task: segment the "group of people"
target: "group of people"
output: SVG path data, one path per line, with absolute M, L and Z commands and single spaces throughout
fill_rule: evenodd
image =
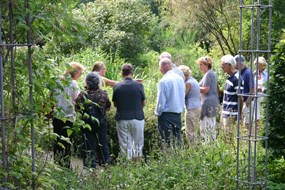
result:
M 85 77 L 85 90 L 80 91 L 76 81 L 86 68 L 78 62 L 71 62 L 69 67 L 58 81 L 58 88 L 52 93 L 56 100 L 56 107 L 53 119 L 54 132 L 57 136 L 54 146 L 54 159 L 61 166 L 70 168 L 71 145 L 67 137 L 72 138 L 72 134 L 69 132 L 72 128 L 77 116 L 85 123 L 81 127 L 83 142 L 83 164 L 87 167 L 95 168 L 97 162 L 102 165 L 110 164 L 110 158 L 107 137 L 108 124 L 105 113 L 111 108 L 111 102 L 106 91 L 100 88 L 105 85 L 113 87 L 112 101 L 116 109 L 115 118 L 121 156 L 138 161 L 141 157 L 144 144 L 144 129 L 145 121 L 143 109 L 146 103 L 146 98 L 142 81 L 133 79 L 133 66 L 127 63 L 122 66 L 121 73 L 123 80 L 119 82 L 105 78 L 106 66 L 104 62 L 95 62 L 92 71 Z M 185 65 L 176 66 L 169 52 L 163 52 L 159 57 L 159 68 L 163 76 L 157 84 L 157 96 L 155 114 L 158 118 L 158 129 L 164 147 L 176 146 L 180 147 L 182 143 L 182 114 L 185 109 L 185 131 L 187 142 L 191 145 L 198 145 L 198 129 L 200 125 L 200 134 L 203 144 L 207 144 L 216 140 L 216 118 L 219 112 L 220 104 L 218 94 L 218 83 L 216 73 L 212 70 L 213 60 L 207 56 L 200 58 L 196 61 L 204 75 L 200 82 L 192 77 L 190 68 Z M 239 54 L 235 57 L 226 55 L 221 58 L 221 68 L 229 76 L 225 85 L 224 98 L 222 104 L 222 124 L 225 133 L 231 137 L 233 123 L 237 118 L 239 111 L 247 115 L 246 109 L 252 101 L 250 97 L 237 95 L 241 93 L 250 94 L 254 86 L 254 79 L 253 74 L 245 65 L 245 58 Z M 264 91 L 264 82 L 267 78 L 264 65 L 266 61 L 263 57 L 259 58 L 258 77 L 261 76 L 260 89 Z M 242 109 L 238 110 L 238 102 L 245 105 L 240 105 Z M 249 122 L 249 118 L 245 117 L 245 122 Z M 241 75 L 244 80 L 238 80 Z M 242 75 L 237 74 L 239 69 Z

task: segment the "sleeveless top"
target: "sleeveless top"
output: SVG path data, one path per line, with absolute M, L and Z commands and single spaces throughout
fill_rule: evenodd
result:
M 199 84 L 195 78 L 191 77 L 185 82 L 188 83 L 191 85 L 190 89 L 187 93 L 185 97 L 185 101 L 186 109 L 195 109 L 201 107 L 200 94 L 200 88 Z

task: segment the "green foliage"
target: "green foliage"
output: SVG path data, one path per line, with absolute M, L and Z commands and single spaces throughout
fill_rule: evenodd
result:
M 212 34 L 208 27 L 214 26 L 207 22 L 201 23 L 196 15 L 204 16 L 201 11 L 212 14 L 218 18 L 213 20 L 206 17 L 210 22 L 218 21 L 221 34 L 225 35 L 225 42 L 230 41 L 227 51 L 231 48 L 236 49 L 237 30 L 231 29 L 236 27 L 238 6 L 233 6 L 237 1 L 222 1 L 228 3 L 226 7 L 220 6 L 225 12 L 213 9 L 207 10 L 205 2 L 192 1 L 188 4 L 181 4 L 182 1 L 176 1 L 172 4 L 158 0 L 146 0 L 95 1 L 91 2 L 70 0 L 64 1 L 54 1 L 42 0 L 30 4 L 32 43 L 39 46 L 32 46 L 33 58 L 32 84 L 30 81 L 26 54 L 27 47 L 17 47 L 14 52 L 15 78 L 15 85 L 13 89 L 11 76 L 13 72 L 10 62 L 10 50 L 1 47 L 1 55 L 3 55 L 5 117 L 10 119 L 5 121 L 7 140 L 7 172 L 0 166 L 0 178 L 7 177 L 8 182 L 0 186 L 12 189 L 30 189 L 33 183 L 39 189 L 118 189 L 185 189 L 235 189 L 235 155 L 232 147 L 218 143 L 216 147 L 200 147 L 192 148 L 184 147 L 180 150 L 170 150 L 166 152 L 160 150 L 160 138 L 157 129 L 157 118 L 154 114 L 157 91 L 157 83 L 162 76 L 158 68 L 158 56 L 162 49 L 171 53 L 177 65 L 185 64 L 190 67 L 195 78 L 199 80 L 203 77 L 195 61 L 200 57 L 209 54 L 213 57 L 214 63 L 213 67 L 222 87 L 224 83 L 224 74 L 220 68 L 219 60 L 222 50 L 214 47 L 208 49 L 201 45 L 199 41 L 212 40 L 211 45 L 217 43 L 220 38 Z M 106 77 L 120 82 L 121 78 L 120 68 L 122 64 L 129 60 L 135 67 L 135 78 L 142 78 L 147 100 L 147 104 L 144 109 L 145 115 L 145 143 L 144 150 L 145 162 L 136 164 L 119 160 L 118 164 L 111 167 L 107 170 L 88 171 L 84 174 L 71 170 L 63 169 L 53 164 L 49 152 L 52 148 L 53 140 L 56 136 L 52 132 L 52 125 L 46 117 L 51 111 L 54 101 L 50 94 L 51 90 L 57 87 L 56 80 L 63 72 L 70 61 L 77 61 L 86 65 L 86 71 L 79 80 L 79 85 L 83 90 L 85 76 L 92 69 L 94 62 L 99 60 L 106 62 L 107 70 Z M 273 57 L 270 86 L 269 109 L 270 118 L 269 139 L 269 146 L 273 151 L 273 155 L 279 155 L 280 159 L 269 162 L 269 189 L 284 189 L 284 160 L 281 156 L 285 153 L 284 108 L 284 69 L 282 65 L 285 61 L 285 42 L 281 41 L 278 45 L 276 53 Z M 13 1 L 14 19 L 14 40 L 18 43 L 26 43 L 26 33 L 29 29 L 25 22 L 24 0 Z M 119 149 L 114 117 L 115 109 L 113 105 L 111 110 L 108 114 L 109 126 L 109 141 L 111 154 L 117 157 Z M 282 10 L 284 4 L 282 0 L 273 0 L 275 7 L 273 22 L 273 41 L 277 41 L 280 36 L 283 14 Z M 3 41 L 8 44 L 10 40 L 8 21 L 8 8 L 5 1 L 1 3 Z M 30 129 L 32 121 L 35 128 L 36 166 L 36 174 L 31 172 L 32 163 L 30 150 L 31 144 Z M 77 121 L 72 132 L 75 136 L 80 137 L 80 127 L 85 127 L 84 123 Z M 76 138 L 73 145 L 76 155 L 80 155 L 81 138 Z M 249 19 L 243 23 L 244 33 L 249 30 L 251 24 Z M 30 103 L 30 84 L 33 88 L 33 104 Z M 15 104 L 11 101 L 14 89 L 16 94 Z M 267 38 L 263 36 L 262 42 L 265 48 Z M 112 89 L 106 88 L 111 99 Z M 32 108 L 34 115 L 29 115 Z M 257 162 L 264 162 L 259 158 Z M 197 8 L 198 3 L 202 9 Z M 154 12 L 158 17 L 153 16 Z
M 268 178 L 271 182 L 276 183 L 283 183 L 284 186 L 285 182 L 285 162 L 284 157 L 279 158 L 281 159 L 270 159 L 268 165 L 269 174 Z
M 136 60 L 136 56 L 140 53 L 144 52 L 147 46 L 147 40 L 150 33 L 150 28 L 153 17 L 148 6 L 146 6 L 139 0 L 125 1 L 127 0 L 121 0 L 117 1 L 96 1 L 92 3 L 83 4 L 79 9 L 73 11 L 79 22 L 84 24 L 88 33 L 87 41 L 94 47 L 99 47 L 108 52 L 108 54 L 112 55 L 119 52 L 121 57 L 125 58 L 132 61 Z
M 86 41 L 87 32 L 85 27 L 81 23 L 77 21 L 75 16 L 72 12 L 77 5 L 77 3 L 73 0 L 66 1 L 56 1 L 53 3 L 41 1 L 41 3 L 37 4 L 33 4 L 32 10 L 36 12 L 32 16 L 32 28 L 35 34 L 33 39 L 34 43 L 45 49 L 47 56 L 57 54 L 63 54 L 68 55 L 74 52 L 80 51 L 81 48 L 86 46 L 87 42 Z
M 162 151 L 158 149 L 154 149 L 153 152 L 156 152 L 156 158 L 150 157 L 140 163 L 134 163 L 130 161 L 120 161 L 106 170 L 101 171 L 100 169 L 96 171 L 97 176 L 95 181 L 92 177 L 92 173 L 87 172 L 85 177 L 79 175 L 77 180 L 73 180 L 72 184 L 75 189 L 81 186 L 82 189 L 88 189 L 93 186 L 102 189 L 183 189 L 235 189 L 235 155 L 230 151 L 228 151 L 230 147 L 221 144 L 216 147 L 203 147 L 189 148 L 185 147 L 181 149 L 170 149 L 166 151 Z M 70 176 L 68 179 L 61 177 L 62 173 L 55 179 L 61 180 L 65 179 L 68 181 L 74 177 Z M 67 187 L 71 187 L 66 183 L 57 183 L 62 184 L 67 184 Z M 83 179 L 85 179 L 84 186 L 83 185 Z
M 282 41 L 276 46 L 275 54 L 272 56 L 272 60 L 270 74 L 270 81 L 269 90 L 270 96 L 268 97 L 269 101 L 269 124 L 270 122 L 269 131 L 269 146 L 272 150 L 274 156 L 285 156 L 285 128 L 283 127 L 285 124 L 285 105 L 282 100 L 284 100 L 285 96 L 285 87 L 284 89 L 285 83 L 284 73 L 285 71 L 284 67 L 285 59 L 285 40 L 280 40 Z M 284 35 L 283 38 L 284 39 Z

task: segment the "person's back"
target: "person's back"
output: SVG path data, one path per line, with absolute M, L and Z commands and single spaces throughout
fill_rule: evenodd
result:
M 198 81 L 192 77 L 191 77 L 185 82 L 188 83 L 192 86 L 186 95 L 185 100 L 186 98 L 186 102 L 185 102 L 187 110 L 188 109 L 194 109 L 200 107 L 201 107 L 200 94 L 200 87 Z
M 124 64 L 122 67 L 122 75 L 124 79 L 122 82 L 115 84 L 113 91 L 113 95 L 112 99 L 114 103 L 114 105 L 117 109 L 115 119 L 116 119 L 116 123 L 121 155 L 125 155 L 127 159 L 133 158 L 136 162 L 142 155 L 142 149 L 144 145 L 144 123 L 145 125 L 144 117 L 143 108 L 145 104 L 145 96 L 143 87 L 142 83 L 137 82 L 132 80 L 133 72 L 133 68 L 131 64 Z
M 162 58 L 159 62 L 159 68 L 163 75 L 162 79 L 158 82 L 158 88 L 157 101 L 155 113 L 158 117 L 158 123 L 159 131 L 161 135 L 163 145 L 166 141 L 168 148 L 170 145 L 172 136 L 177 139 L 178 146 L 181 146 L 181 126 L 182 128 L 181 114 L 184 110 L 185 100 L 185 93 L 186 89 L 185 84 L 182 78 L 172 70 L 172 61 L 167 58 Z
M 117 83 L 114 87 L 114 93 L 113 97 L 114 97 L 117 105 L 117 109 L 116 116 L 115 115 L 116 120 L 128 120 L 135 119 L 140 120 L 144 119 L 143 107 L 142 102 L 145 98 L 145 97 L 143 93 L 143 86 L 142 84 L 135 81 L 131 78 L 126 78 L 121 82 Z
M 183 79 L 177 74 L 174 71 L 170 70 L 163 77 L 158 83 L 159 89 L 163 89 L 158 94 L 160 101 L 158 101 L 157 108 L 157 114 L 159 115 L 163 112 L 165 112 L 182 113 L 184 109 L 184 98 L 180 98 L 185 96 L 185 85 Z
M 79 89 L 78 85 L 76 81 L 81 75 L 85 68 L 83 65 L 77 62 L 71 62 L 70 67 L 66 69 L 64 75 L 58 81 L 58 88 L 54 89 L 53 95 L 56 101 L 53 118 L 53 132 L 58 135 L 54 143 L 54 158 L 55 162 L 62 166 L 69 168 L 70 167 L 71 149 L 71 144 L 61 138 L 62 137 L 68 138 L 72 139 L 73 136 L 68 134 L 68 130 L 73 129 L 73 122 L 75 121 L 76 117 L 74 101 L 77 97 L 79 93 Z

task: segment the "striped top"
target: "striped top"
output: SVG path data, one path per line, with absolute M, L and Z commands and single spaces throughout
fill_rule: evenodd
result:
M 238 72 L 235 72 L 227 79 L 225 87 L 224 95 L 222 107 L 222 117 L 225 118 L 229 117 L 230 116 L 237 116 L 238 114 L 238 98 L 237 94 L 240 93 L 244 92 L 243 91 L 243 80 L 241 77 L 241 85 L 239 90 L 239 88 L 238 84 L 239 76 Z M 240 92 L 238 91 L 240 90 Z

